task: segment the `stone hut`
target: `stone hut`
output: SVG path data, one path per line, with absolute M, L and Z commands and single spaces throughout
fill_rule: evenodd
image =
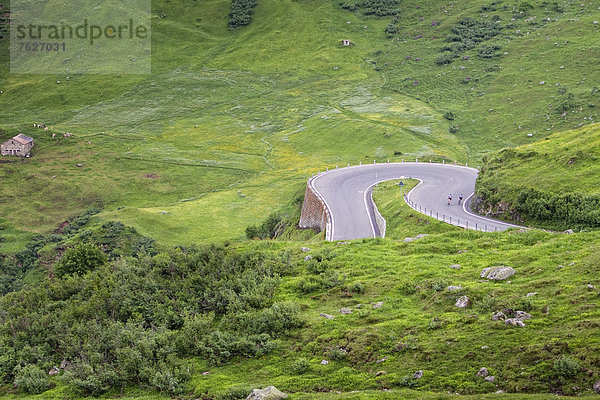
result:
M 34 139 L 22 134 L 20 134 L 8 140 L 0 145 L 0 154 L 3 156 L 11 155 L 25 157 L 29 156 L 30 151 L 34 145 Z

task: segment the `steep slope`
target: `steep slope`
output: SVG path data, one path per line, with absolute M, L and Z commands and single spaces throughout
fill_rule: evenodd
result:
M 598 179 L 600 168 L 598 161 L 600 154 L 600 124 L 596 123 L 580 129 L 553 134 L 539 142 L 511 149 L 506 149 L 488 157 L 482 169 L 478 180 L 477 193 L 482 201 L 478 208 L 486 213 L 502 214 L 506 217 L 525 218 L 545 226 L 561 229 L 584 227 L 600 227 L 598 208 L 600 204 L 600 186 Z

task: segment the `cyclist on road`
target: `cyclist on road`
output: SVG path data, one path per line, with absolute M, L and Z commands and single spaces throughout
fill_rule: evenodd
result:
M 448 197 L 448 205 L 450 205 L 452 200 L 452 194 L 449 194 Z
M 463 195 L 462 192 L 459 196 L 458 204 L 460 205 L 463 199 Z

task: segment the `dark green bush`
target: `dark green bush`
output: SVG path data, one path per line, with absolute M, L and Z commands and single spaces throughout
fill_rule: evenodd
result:
M 229 28 L 235 28 L 251 24 L 252 16 L 255 7 L 257 3 L 256 0 L 232 0 L 232 5 L 231 10 L 229 16 Z
M 571 357 L 563 355 L 562 357 L 554 361 L 553 369 L 555 373 L 559 380 L 563 383 L 573 378 L 578 374 L 581 369 L 581 367 L 578 361 L 571 358 Z
M 106 254 L 96 245 L 92 243 L 83 243 L 67 250 L 59 262 L 55 267 L 55 272 L 60 278 L 68 275 L 82 275 L 90 271 L 98 268 L 104 265 L 108 260 Z
M 398 31 L 398 27 L 394 24 L 388 24 L 385 30 L 386 35 L 388 38 L 392 38 L 396 35 Z
M 48 381 L 48 374 L 35 365 L 27 365 L 23 367 L 17 367 L 14 383 L 16 387 L 30 394 L 39 394 L 49 389 L 50 385 Z
M 296 375 L 301 375 L 307 373 L 310 369 L 310 364 L 308 360 L 304 358 L 298 358 L 291 366 L 291 372 Z
M 339 5 L 346 10 L 354 12 L 358 12 L 364 15 L 383 16 L 396 16 L 400 14 L 400 0 L 346 0 L 340 2 Z

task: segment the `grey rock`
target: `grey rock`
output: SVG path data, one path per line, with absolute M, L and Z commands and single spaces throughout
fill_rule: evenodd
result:
M 599 381 L 597 382 L 593 385 L 593 387 L 594 391 L 598 394 L 600 394 L 600 381 Z
M 488 345 L 485 345 L 480 348 L 484 350 L 489 349 L 489 346 Z
M 376 377 L 381 376 L 387 374 L 387 372 L 385 371 L 378 371 L 375 375 Z
M 534 296 L 538 294 L 538 292 L 530 292 L 532 293 L 527 293 L 526 297 L 530 297 Z
M 532 318 L 532 315 L 526 312 L 522 311 L 516 311 L 516 318 L 522 321 L 528 320 Z
M 493 321 L 506 320 L 506 316 L 503 312 L 499 311 L 495 313 L 494 313 L 492 317 L 492 319 Z
M 412 241 L 420 239 L 425 237 L 429 235 L 425 234 L 419 234 L 414 237 L 415 238 L 408 237 L 404 239 L 404 242 L 407 243 L 412 242 Z
M 381 308 L 383 306 L 384 302 L 378 302 L 374 304 L 373 307 L 375 309 Z
M 251 393 L 245 400 L 279 400 L 284 399 L 288 397 L 288 395 L 282 392 L 273 386 L 269 386 L 263 389 L 254 389 Z
M 559 265 L 555 268 L 560 269 L 564 268 L 564 266 L 563 265 Z
M 58 368 L 62 369 L 66 369 L 70 366 L 70 362 L 65 359 L 64 358 L 61 362 L 60 367 Z
M 328 365 L 329 363 L 330 362 L 326 360 L 322 360 L 320 364 L 323 365 Z
M 322 313 L 319 315 L 329 320 L 331 320 L 335 318 L 333 315 L 331 315 L 324 313 Z
M 404 243 L 408 243 L 414 241 L 414 238 L 413 238 L 408 237 L 403 240 Z
M 494 267 L 489 267 L 482 270 L 480 277 L 485 278 L 492 280 L 503 280 L 512 276 L 517 272 L 514 268 L 507 266 L 496 266 Z
M 348 308 L 342 308 L 338 311 L 342 314 L 345 315 L 351 314 L 352 312 L 352 310 Z
M 304 257 L 304 261 L 308 261 L 312 259 L 313 258 L 312 255 L 308 255 Z
M 462 296 L 458 298 L 455 304 L 455 307 L 462 308 L 468 307 L 470 302 L 470 299 L 466 296 Z
M 495 380 L 495 376 L 487 376 L 483 379 L 486 381 L 490 382 L 494 382 Z
M 510 318 L 505 320 L 505 323 L 508 325 L 519 327 L 524 327 L 526 326 L 520 319 L 516 318 Z
M 459 286 L 455 285 L 452 285 L 447 287 L 447 290 L 451 291 L 462 290 L 463 288 L 462 286 L 458 285 Z
M 572 229 L 568 229 L 566 230 L 562 233 L 569 234 L 574 234 L 574 231 Z
M 420 239 L 425 237 L 429 235 L 426 234 L 419 234 L 415 236 L 415 239 Z
M 51 376 L 54 376 L 60 373 L 60 369 L 56 366 L 54 366 L 49 370 L 48 374 Z
M 416 379 L 421 379 L 424 375 L 424 374 L 423 370 L 418 370 L 420 371 L 416 371 L 413 376 L 415 380 Z
M 453 264 L 448 267 L 452 269 L 457 269 L 457 270 L 461 268 L 461 265 L 459 264 Z
M 301 248 L 302 252 L 307 252 L 311 251 L 311 249 L 307 247 L 303 247 Z
M 477 373 L 476 375 L 480 377 L 487 377 L 489 374 L 489 372 L 487 368 L 486 367 L 482 367 Z
M 383 358 L 376 361 L 376 363 L 382 363 L 386 361 L 388 361 L 386 360 L 390 357 L 385 356 L 387 357 L 383 357 Z
M 589 289 L 594 289 L 595 288 L 592 284 L 588 284 L 587 287 Z

